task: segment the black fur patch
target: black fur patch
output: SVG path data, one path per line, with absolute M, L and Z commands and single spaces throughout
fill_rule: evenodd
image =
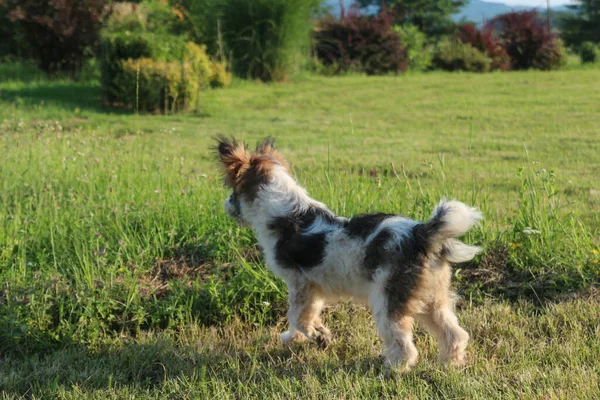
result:
M 385 290 L 388 298 L 388 314 L 395 316 L 399 316 L 403 314 L 406 305 L 418 287 L 420 279 L 429 257 L 429 242 L 431 233 L 436 229 L 431 222 L 416 225 L 407 237 L 406 237 L 385 255 L 387 260 L 393 260 L 393 271 L 386 284 Z
M 428 238 L 434 235 L 441 227 L 443 223 L 442 218 L 449 212 L 447 204 L 437 208 L 435 213 L 430 220 L 425 223 L 417 225 L 415 228 L 416 231 L 415 234 L 419 235 L 422 242 L 428 244 Z
M 377 269 L 387 261 L 388 263 L 391 255 L 389 249 L 385 249 L 385 245 L 392 239 L 392 235 L 389 230 L 384 229 L 378 233 L 368 244 L 365 251 L 365 255 L 363 263 L 368 278 L 372 279 L 373 275 Z
M 332 224 L 336 224 L 336 217 L 329 211 L 313 207 L 305 211 L 297 213 L 293 213 L 288 216 L 276 218 L 267 226 L 278 234 L 278 241 L 276 245 L 275 254 L 278 263 L 285 268 L 304 269 L 310 269 L 322 263 L 324 256 L 327 243 L 326 238 L 326 233 L 308 234 L 304 233 L 319 216 Z
M 364 214 L 353 217 L 347 222 L 346 227 L 347 231 L 351 237 L 358 237 L 365 238 L 374 232 L 378 225 L 386 219 L 395 215 L 380 213 L 376 213 L 374 214 Z

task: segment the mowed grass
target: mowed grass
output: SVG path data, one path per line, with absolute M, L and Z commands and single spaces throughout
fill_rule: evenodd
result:
M 375 78 L 355 76 L 337 78 L 301 77 L 286 85 L 264 85 L 239 81 L 231 89 L 206 92 L 194 113 L 170 116 L 134 115 L 103 110 L 98 82 L 47 81 L 38 76 L 14 76 L 0 83 L 0 143 L 4 157 L 0 164 L 0 307 L 0 387 L 5 397 L 64 398 L 206 398 L 213 397 L 334 398 L 395 397 L 408 398 L 596 398 L 599 394 L 599 285 L 600 169 L 600 69 L 545 73 L 531 72 L 474 75 L 437 73 Z M 359 307 L 337 306 L 325 312 L 328 324 L 338 337 L 336 343 L 324 353 L 307 343 L 286 347 L 277 342 L 277 333 L 285 328 L 285 286 L 265 270 L 253 234 L 225 216 L 221 205 L 226 196 L 212 150 L 212 135 L 224 134 L 254 142 L 268 135 L 275 136 L 300 182 L 316 197 L 344 216 L 373 211 L 393 212 L 424 220 L 440 197 L 453 197 L 481 208 L 487 220 L 464 240 L 484 246 L 486 252 L 470 264 L 455 267 L 455 284 L 461 296 L 459 318 L 473 338 L 467 368 L 449 370 L 436 365 L 434 341 L 426 334 L 417 334 L 422 361 L 411 374 L 382 378 L 381 347 L 368 312 Z

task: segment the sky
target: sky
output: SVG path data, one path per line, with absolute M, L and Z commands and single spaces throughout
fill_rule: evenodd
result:
M 502 3 L 512 6 L 521 5 L 525 6 L 542 7 L 546 7 L 546 0 L 484 0 L 489 2 Z M 570 0 L 550 0 L 550 5 L 552 6 L 567 5 L 573 2 Z

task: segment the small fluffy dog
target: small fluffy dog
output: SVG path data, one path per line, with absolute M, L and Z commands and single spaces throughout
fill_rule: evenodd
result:
M 450 290 L 451 269 L 449 264 L 471 260 L 481 249 L 455 240 L 482 219 L 481 213 L 457 201 L 442 201 L 434 210 L 431 219 L 425 223 L 390 214 L 367 214 L 348 218 L 337 216 L 323 204 L 313 199 L 290 175 L 288 163 L 274 147 L 272 139 L 267 138 L 251 153 L 244 144 L 220 136 L 217 147 L 220 161 L 223 165 L 226 185 L 234 190 L 224 203 L 227 213 L 250 225 L 256 234 L 270 270 L 286 282 L 289 293 L 288 330 L 280 335 L 283 343 L 289 343 L 302 334 L 325 348 L 332 340 L 331 332 L 321 323 L 320 314 L 325 302 L 348 298 L 369 304 L 384 344 L 385 366 L 397 366 L 405 372 L 416 363 L 418 353 L 413 341 L 413 323 L 415 318 L 423 323 L 436 337 L 440 348 L 439 361 L 456 365 L 463 363 L 469 335 L 459 324 L 453 310 L 453 296 Z

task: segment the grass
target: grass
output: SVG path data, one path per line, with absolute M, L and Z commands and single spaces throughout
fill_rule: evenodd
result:
M 282 86 L 237 81 L 231 89 L 205 92 L 199 114 L 167 116 L 129 115 L 100 108 L 100 88 L 94 78 L 80 83 L 22 76 L 0 81 L 0 144 L 4 157 L 0 162 L 0 299 L 0 389 L 5 397 L 106 398 L 291 397 L 526 398 L 598 397 L 598 317 L 600 198 L 599 175 L 600 69 L 547 72 L 521 72 L 478 75 L 436 73 L 374 78 L 351 76 L 338 78 L 302 77 Z M 277 343 L 276 333 L 284 327 L 285 287 L 265 270 L 252 233 L 225 217 L 221 207 L 226 195 L 210 150 L 211 136 L 222 133 L 253 141 L 272 134 L 292 163 L 296 175 L 312 194 L 343 215 L 379 210 L 425 219 L 440 197 L 454 197 L 482 208 L 486 222 L 465 240 L 485 246 L 486 252 L 473 263 L 455 268 L 455 282 L 461 297 L 459 318 L 473 337 L 468 367 L 449 371 L 434 365 L 435 348 L 430 336 L 417 335 L 423 361 L 411 374 L 381 380 L 380 346 L 368 313 L 359 307 L 336 306 L 325 313 L 338 342 L 324 353 L 305 343 L 286 348 Z

